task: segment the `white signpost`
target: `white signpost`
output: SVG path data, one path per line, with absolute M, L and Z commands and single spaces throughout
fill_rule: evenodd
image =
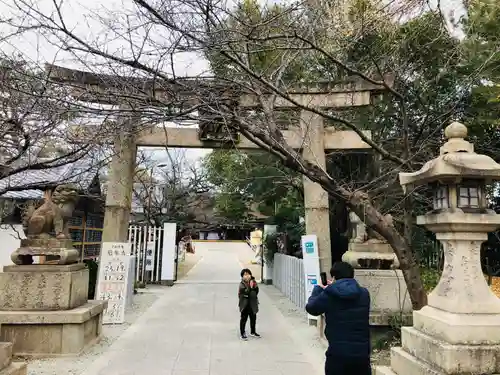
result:
M 103 324 L 121 324 L 125 322 L 125 308 L 129 299 L 130 288 L 129 283 L 134 281 L 130 277 L 130 261 L 131 243 L 103 242 L 99 262 L 99 271 L 96 297 L 100 300 L 108 300 L 108 306 L 103 315 Z
M 175 276 L 176 266 L 175 264 L 176 260 L 176 223 L 164 223 L 163 242 L 161 264 L 161 282 L 171 286 L 174 283 L 176 275 Z
M 301 237 L 301 241 L 303 256 L 303 265 L 305 277 L 305 284 L 306 302 L 311 294 L 313 289 L 320 281 L 320 267 L 317 237 L 316 235 L 305 235 Z M 310 320 L 317 320 L 317 317 L 309 315 L 308 316 Z

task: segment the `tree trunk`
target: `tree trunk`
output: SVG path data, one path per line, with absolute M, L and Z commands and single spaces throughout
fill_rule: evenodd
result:
M 400 267 L 407 285 L 409 294 L 412 304 L 413 310 L 419 310 L 427 304 L 427 296 L 420 275 L 420 269 L 412 250 L 405 239 L 396 229 L 371 203 L 367 194 L 360 191 L 351 194 L 347 201 L 349 206 L 360 218 L 364 218 L 365 224 L 371 227 L 384 237 L 392 247 L 400 263 Z M 342 195 L 348 192 L 342 191 Z
M 239 129 L 245 136 L 264 149 L 279 157 L 285 165 L 297 171 L 322 186 L 324 190 L 344 200 L 349 208 L 357 214 L 363 220 L 365 224 L 379 233 L 392 247 L 398 259 L 407 286 L 413 309 L 418 310 L 427 305 L 427 296 L 420 275 L 420 270 L 411 248 L 392 223 L 387 220 L 372 204 L 368 195 L 362 191 L 351 191 L 338 185 L 333 178 L 316 165 L 304 160 L 301 156 L 288 146 L 279 130 L 272 131 L 274 138 L 257 127 L 245 123 L 246 126 Z
M 409 247 L 412 247 L 413 237 L 413 225 L 412 202 L 413 200 L 410 195 L 404 198 L 403 207 L 403 216 L 404 226 L 403 230 L 404 236 Z M 417 254 L 413 254 L 415 258 L 418 262 L 418 258 Z

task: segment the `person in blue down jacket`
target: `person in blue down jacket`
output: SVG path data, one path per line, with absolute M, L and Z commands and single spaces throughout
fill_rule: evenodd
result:
M 354 278 L 354 269 L 350 264 L 343 262 L 336 262 L 330 272 L 333 280 L 328 282 L 327 286 L 319 285 L 315 286 L 306 306 L 306 310 L 310 315 L 317 316 L 325 314 L 325 335 L 328 341 L 328 349 L 326 353 L 325 370 L 326 375 L 371 375 L 370 354 L 370 331 L 369 322 L 370 296 L 368 290 L 360 286 Z

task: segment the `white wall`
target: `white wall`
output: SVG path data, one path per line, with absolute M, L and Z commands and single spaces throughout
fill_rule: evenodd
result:
M 21 225 L 14 225 L 0 224 L 0 272 L 4 271 L 3 270 L 3 266 L 9 265 L 13 264 L 10 257 L 15 250 L 20 247 L 20 238 L 25 238 L 23 230 Z
M 207 236 L 207 240 L 219 240 L 220 238 L 219 239 L 219 234 L 216 232 L 208 232 Z

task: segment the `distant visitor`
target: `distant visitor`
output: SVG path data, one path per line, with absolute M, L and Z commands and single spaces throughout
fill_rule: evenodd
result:
M 254 264 L 260 264 L 262 261 L 262 241 L 263 233 L 259 228 L 255 228 L 255 229 L 250 235 L 250 242 L 253 252 L 254 250 L 255 255 L 254 260 L 251 262 Z
M 238 291 L 240 318 L 240 336 L 243 341 L 248 339 L 246 332 L 246 324 L 249 317 L 250 319 L 250 336 L 258 338 L 262 337 L 256 332 L 256 321 L 259 303 L 258 298 L 259 288 L 255 279 L 252 275 L 252 272 L 248 269 L 243 269 L 241 272 L 241 280 Z
M 354 269 L 350 264 L 343 262 L 336 262 L 330 272 L 332 279 L 328 281 L 327 285 L 318 285 L 314 288 L 306 306 L 306 310 L 310 315 L 317 316 L 324 314 L 326 322 L 325 335 L 328 341 L 328 349 L 326 353 L 325 370 L 325 375 L 371 375 L 370 354 L 370 337 L 369 322 L 370 296 L 368 290 L 360 286 L 354 278 Z

